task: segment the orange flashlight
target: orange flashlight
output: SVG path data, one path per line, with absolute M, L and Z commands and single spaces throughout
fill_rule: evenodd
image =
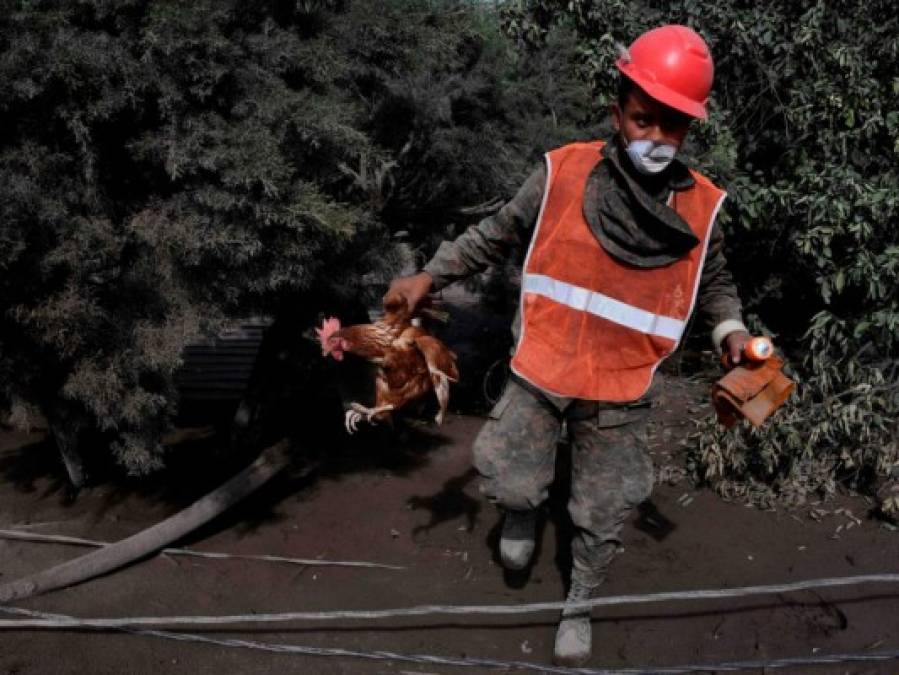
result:
M 772 341 L 766 337 L 753 337 L 745 343 L 742 349 L 742 353 L 748 363 L 755 364 L 759 364 L 765 361 L 774 355 L 774 347 Z M 734 367 L 729 353 L 725 352 L 721 355 L 721 362 L 724 367 L 729 369 Z
M 745 343 L 743 349 L 743 353 L 748 360 L 755 362 L 761 362 L 766 360 L 774 354 L 774 347 L 772 341 L 766 337 L 754 337 Z

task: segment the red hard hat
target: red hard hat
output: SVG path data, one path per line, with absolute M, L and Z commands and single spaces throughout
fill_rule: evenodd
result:
M 628 49 L 628 54 L 619 58 L 616 64 L 620 71 L 643 89 L 651 97 L 694 118 L 707 119 L 706 104 L 713 80 L 714 68 L 711 54 L 704 40 L 693 29 L 680 25 L 666 25 L 648 31 L 639 36 Z

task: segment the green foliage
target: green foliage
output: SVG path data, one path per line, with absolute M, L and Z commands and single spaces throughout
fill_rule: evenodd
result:
M 2 76 L 10 93 L 0 105 L 5 140 L 0 155 L 2 217 L 0 239 L 2 265 L 4 397 L 41 406 L 54 426 L 74 417 L 115 435 L 114 450 L 132 472 L 146 472 L 159 463 L 158 435 L 175 406 L 172 378 L 184 344 L 227 318 L 258 307 L 278 293 L 311 289 L 330 266 L 352 260 L 353 241 L 379 228 L 362 210 L 323 191 L 300 159 L 309 146 L 295 137 L 306 115 L 303 91 L 291 82 L 304 45 L 294 31 L 246 4 L 202 3 L 22 3 L 3 18 Z
M 185 345 L 234 318 L 261 313 L 279 316 L 301 313 L 310 324 L 318 310 L 374 303 L 394 273 L 468 220 L 458 209 L 509 195 L 544 148 L 572 137 L 588 93 L 566 66 L 574 57 L 572 45 L 519 62 L 493 12 L 482 6 L 421 0 L 222 2 L 72 0 L 5 2 L 0 19 L 0 77 L 6 86 L 0 110 L 0 402 L 13 411 L 9 419 L 26 426 L 30 413 L 39 409 L 66 436 L 91 427 L 106 434 L 118 459 L 135 474 L 161 465 L 160 438 L 178 404 L 172 379 Z
M 698 126 L 688 149 L 700 167 L 727 187 L 732 198 L 727 225 L 732 264 L 755 329 L 773 333 L 787 353 L 799 385 L 798 397 L 763 430 L 724 433 L 707 419 L 701 425 L 692 464 L 697 477 L 711 482 L 723 493 L 767 504 L 778 498 L 797 503 L 814 494 L 831 492 L 840 481 L 859 489 L 880 490 L 883 509 L 897 513 L 899 386 L 899 174 L 897 168 L 899 133 L 899 21 L 893 4 L 882 0 L 803 1 L 787 3 L 703 2 L 696 0 L 621 2 L 535 0 L 505 3 L 507 29 L 525 46 L 541 45 L 550 26 L 562 22 L 576 26 L 583 58 L 600 101 L 614 94 L 616 43 L 627 44 L 643 30 L 668 22 L 690 25 L 707 39 L 717 63 L 710 123 Z

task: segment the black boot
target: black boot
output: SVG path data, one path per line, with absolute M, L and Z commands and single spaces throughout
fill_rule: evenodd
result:
M 506 512 L 500 540 L 500 552 L 503 565 L 508 570 L 520 570 L 526 567 L 530 561 L 535 548 L 535 534 L 537 511 L 533 510 L 510 510 Z

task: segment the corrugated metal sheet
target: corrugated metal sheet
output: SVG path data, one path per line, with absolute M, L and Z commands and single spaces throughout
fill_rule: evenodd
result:
M 183 401 L 237 401 L 241 399 L 250 378 L 261 344 L 264 331 L 272 322 L 264 317 L 254 317 L 242 321 L 236 326 L 222 332 L 212 340 L 188 346 L 184 353 L 184 364 L 174 377 Z

